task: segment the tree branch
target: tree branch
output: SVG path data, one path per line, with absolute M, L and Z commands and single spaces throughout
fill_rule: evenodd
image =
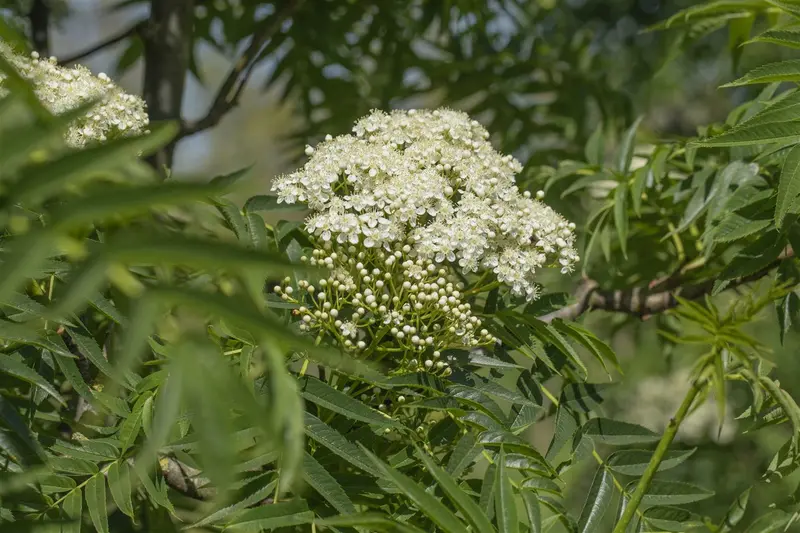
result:
M 577 291 L 575 303 L 539 317 L 541 321 L 548 323 L 557 318 L 568 320 L 574 320 L 589 310 L 601 310 L 626 313 L 645 319 L 652 315 L 664 312 L 679 305 L 676 297 L 692 300 L 711 293 L 716 280 L 712 279 L 689 285 L 676 285 L 668 290 L 653 292 L 650 287 L 637 287 L 612 291 L 600 290 L 597 281 L 585 279 Z M 793 257 L 793 252 L 791 247 L 766 267 L 752 274 L 732 280 L 726 288 L 729 289 L 758 280 L 766 276 L 784 260 Z
M 58 64 L 65 65 L 79 61 L 104 49 L 120 42 L 131 36 L 138 34 L 145 25 L 146 21 L 142 20 L 128 28 L 91 47 L 67 57 L 66 59 L 60 59 Z
M 150 18 L 141 32 L 144 48 L 145 69 L 143 94 L 151 120 L 155 122 L 180 120 L 185 85 L 193 41 L 194 0 L 150 0 Z M 174 141 L 147 160 L 158 170 L 171 167 L 175 145 Z
M 283 24 L 302 4 L 304 0 L 289 0 L 275 15 L 265 20 L 264 25 L 253 34 L 251 43 L 238 59 L 228 74 L 217 93 L 213 103 L 204 117 L 196 121 L 190 122 L 184 122 L 178 137 L 182 138 L 199 132 L 212 127 L 219 123 L 226 114 L 237 105 L 244 88 L 265 47 L 280 30 Z
M 49 27 L 50 11 L 45 0 L 34 0 L 31 6 L 28 18 L 31 26 L 31 36 L 34 48 L 42 57 L 49 57 L 50 53 Z

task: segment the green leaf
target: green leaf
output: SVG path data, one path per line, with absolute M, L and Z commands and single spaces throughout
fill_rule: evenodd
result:
M 79 200 L 64 203 L 53 209 L 52 216 L 53 224 L 61 230 L 68 230 L 102 221 L 118 219 L 146 213 L 155 208 L 191 203 L 223 193 L 224 189 L 218 185 L 173 182 L 133 187 L 124 187 L 102 184 L 87 190 Z
M 800 311 L 800 297 L 795 292 L 791 292 L 782 298 L 776 301 L 776 310 L 778 317 L 778 321 L 780 329 L 780 343 L 784 343 L 786 333 L 797 318 Z
M 334 527 L 360 527 L 369 528 L 368 531 L 379 531 L 389 533 L 425 533 L 412 525 L 394 521 L 382 515 L 373 513 L 363 513 L 365 514 L 349 515 L 322 519 L 315 522 L 316 525 Z
M 781 172 L 776 203 L 775 218 L 776 227 L 780 229 L 787 213 L 792 204 L 800 193 L 800 143 L 792 148 L 786 157 Z
M 800 121 L 796 120 L 749 125 L 745 123 L 741 126 L 713 137 L 694 142 L 694 146 L 707 147 L 740 146 L 745 146 L 795 140 L 800 134 Z
M 576 323 L 572 322 L 566 322 L 560 319 L 554 319 L 551 324 L 558 330 L 566 335 L 570 336 L 586 348 L 598 361 L 610 378 L 606 362 L 610 362 L 620 373 L 622 371 L 615 353 L 610 346 L 601 340 L 587 329 Z
M 596 472 L 578 521 L 578 529 L 579 533 L 592 533 L 601 530 L 602 521 L 606 511 L 610 505 L 613 494 L 613 477 L 609 471 L 604 467 L 600 467 Z
M 719 533 L 726 533 L 730 531 L 740 523 L 745 514 L 750 495 L 751 488 L 748 488 L 740 494 L 727 511 L 725 516 L 720 523 L 718 527 Z
M 695 514 L 680 508 L 660 506 L 656 506 L 645 510 L 643 514 L 643 526 L 645 526 L 645 530 L 674 531 L 678 532 L 693 529 L 703 525 L 703 520 Z
M 528 518 L 530 533 L 541 533 L 542 529 L 541 511 L 536 494 L 530 490 L 522 490 L 521 494 Z
M 104 475 L 101 472 L 89 479 L 85 487 L 85 497 L 87 506 L 91 519 L 96 531 L 103 533 L 109 533 L 109 529 L 108 518 L 106 508 L 106 484 Z
M 800 81 L 800 60 L 787 60 L 763 65 L 752 70 L 740 78 L 732 82 L 722 85 L 722 87 L 736 87 L 754 84 L 780 82 L 793 82 Z
M 458 478 L 463 472 L 475 459 L 480 453 L 482 448 L 478 443 L 474 435 L 470 431 L 460 438 L 449 458 L 446 470 L 452 476 Z
M 635 138 L 637 130 L 643 118 L 639 116 L 624 134 L 621 141 L 620 146 L 617 152 L 617 159 L 616 170 L 625 176 L 628 173 L 633 156 L 635 145 Z
M 247 213 L 247 221 L 248 231 L 250 238 L 250 246 L 256 250 L 267 250 L 269 241 L 264 220 L 260 215 L 253 213 Z
M 792 515 L 780 510 L 772 510 L 756 519 L 752 523 L 745 531 L 745 533 L 777 533 L 782 531 L 792 518 Z
M 118 508 L 129 517 L 134 518 L 134 512 L 132 502 L 132 481 L 130 477 L 130 471 L 126 462 L 122 462 L 116 461 L 109 466 L 108 471 L 108 485 L 113 499 Z
M 66 403 L 63 398 L 49 382 L 35 371 L 20 361 L 18 354 L 0 355 L 0 372 L 7 374 L 35 386 L 50 395 L 63 405 Z
M 309 376 L 305 376 L 298 379 L 298 388 L 301 395 L 304 399 L 321 407 L 342 415 L 351 420 L 356 420 L 371 424 L 376 424 L 382 426 L 398 427 L 398 423 L 379 411 L 372 409 L 363 403 L 319 380 Z
M 295 204 L 279 203 L 277 196 L 263 195 L 252 196 L 245 204 L 244 209 L 245 212 L 261 211 L 275 212 L 280 211 L 306 211 L 309 209 L 306 205 L 299 203 Z
M 4 396 L 0 396 L 0 418 L 13 433 L 9 435 L 0 429 L 0 439 L 3 440 L 8 452 L 16 456 L 15 460 L 22 461 L 25 466 L 41 463 L 45 457 L 45 453 L 32 431 L 15 406 Z
M 247 222 L 240 210 L 234 203 L 226 199 L 222 199 L 218 201 L 217 209 L 222 215 L 229 229 L 231 229 L 237 237 L 241 243 L 247 243 L 249 238 Z
M 381 472 L 372 465 L 368 457 L 361 449 L 351 442 L 338 432 L 314 416 L 309 413 L 305 413 L 305 428 L 307 436 L 351 464 L 376 477 L 380 477 Z
M 80 353 L 99 369 L 104 374 L 112 378 L 118 383 L 133 391 L 133 387 L 123 378 L 119 375 L 114 367 L 106 359 L 101 349 L 93 338 L 88 337 L 72 329 L 68 329 L 69 335 Z
M 62 526 L 61 533 L 80 533 L 81 527 L 81 519 L 83 503 L 83 496 L 81 490 L 75 490 L 66 496 L 62 505 L 62 511 L 66 518 L 72 522 Z
M 577 418 L 574 413 L 562 404 L 557 408 L 555 422 L 555 431 L 546 453 L 546 459 L 553 462 L 565 445 L 572 437 L 575 432 L 578 428 Z
M 506 473 L 505 456 L 505 451 L 501 445 L 499 453 L 499 459 L 496 463 L 495 482 L 495 488 L 494 492 L 495 500 L 495 515 L 499 533 L 519 533 L 519 525 L 514 494 L 510 479 Z
M 222 531 L 246 531 L 256 533 L 266 530 L 271 530 L 279 528 L 308 524 L 314 521 L 314 513 L 308 509 L 306 502 L 302 500 L 295 500 L 287 502 L 275 503 L 269 505 L 260 506 L 245 511 L 225 525 Z
M 585 148 L 585 156 L 587 161 L 592 165 L 601 166 L 605 157 L 605 146 L 604 125 L 601 121 L 590 136 Z
M 273 478 L 271 471 L 257 476 L 249 481 L 245 487 L 240 491 L 241 499 L 237 498 L 237 502 L 229 506 L 217 510 L 188 527 L 195 528 L 199 528 L 206 525 L 218 523 L 238 511 L 249 508 L 261 502 L 272 494 L 277 484 L 277 480 L 272 480 L 264 484 L 265 478 Z
M 439 484 L 440 488 L 460 511 L 467 520 L 473 526 L 473 531 L 477 531 L 489 533 L 496 531 L 489 519 L 479 506 L 461 488 L 455 478 L 451 477 L 446 471 L 441 468 L 425 453 L 417 448 L 417 453 L 429 472 Z M 501 466 L 498 471 L 503 467 Z
M 661 437 L 650 430 L 635 424 L 614 420 L 602 418 L 593 418 L 586 423 L 581 430 L 583 434 L 591 438 L 595 443 L 599 443 L 617 446 L 648 443 L 658 441 Z
M 344 514 L 354 514 L 356 511 L 355 507 L 347 494 L 336 479 L 313 457 L 305 452 L 303 460 L 303 476 L 306 482 L 338 511 Z
M 125 453 L 135 441 L 138 435 L 142 425 L 143 410 L 146 402 L 153 396 L 149 391 L 140 396 L 135 403 L 129 416 L 125 419 L 120 428 L 118 436 L 121 448 L 120 453 L 124 455 Z
M 653 480 L 642 500 L 642 504 L 647 505 L 677 505 L 689 503 L 706 499 L 714 495 L 714 492 L 692 484 L 682 482 L 661 480 Z
M 87 475 L 92 476 L 98 472 L 97 466 L 92 462 L 87 460 L 68 457 L 50 457 L 48 461 L 51 467 L 56 471 L 62 471 L 77 475 Z
M 627 258 L 627 242 L 629 223 L 627 213 L 627 209 L 628 189 L 627 182 L 621 181 L 616 186 L 614 200 L 614 219 L 620 246 L 623 256 Z
M 751 39 L 748 43 L 767 43 L 776 44 L 796 49 L 800 48 L 800 30 L 784 29 L 770 29 Z
M 114 140 L 102 145 L 73 152 L 59 159 L 27 167 L 13 186 L 13 195 L 12 204 L 33 204 L 59 192 L 65 188 L 96 173 L 120 167 L 133 158 L 148 154 L 166 144 L 177 132 L 177 125 L 170 123 L 154 127 L 150 134 Z
M 717 243 L 728 243 L 751 236 L 762 231 L 772 224 L 770 220 L 750 220 L 735 213 L 731 213 L 723 221 L 713 232 L 713 240 Z
M 370 457 L 384 478 L 395 486 L 437 525 L 446 533 L 463 533 L 465 527 L 452 512 L 437 499 L 410 478 L 389 466 L 368 451 L 363 451 Z
M 643 475 L 652 457 L 652 451 L 644 450 L 622 450 L 614 453 L 607 459 L 607 464 L 610 469 L 620 474 L 632 476 L 639 476 Z M 681 464 L 695 452 L 696 448 L 685 450 L 668 450 L 659 466 L 658 471 L 664 471 L 675 467 Z

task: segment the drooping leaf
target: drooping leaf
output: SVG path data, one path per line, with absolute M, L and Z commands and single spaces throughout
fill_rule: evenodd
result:
M 364 514 L 347 515 L 318 520 L 314 523 L 321 526 L 342 527 L 359 527 L 368 528 L 369 531 L 379 531 L 389 533 L 423 533 L 423 531 L 409 524 L 389 519 L 388 517 L 375 513 L 362 513 Z
M 643 117 L 638 117 L 625 133 L 624 133 L 619 147 L 617 151 L 617 159 L 616 170 L 625 176 L 628 173 L 633 156 L 635 145 L 635 136 Z
M 519 533 L 519 526 L 515 498 L 510 479 L 506 473 L 505 460 L 505 451 L 501 445 L 496 464 L 495 483 L 494 495 L 495 499 L 495 515 L 499 533 Z
M 352 420 L 357 420 L 371 424 L 396 427 L 397 423 L 379 411 L 370 408 L 362 402 L 334 388 L 320 380 L 309 376 L 304 376 L 298 380 L 298 389 L 304 399 L 321 407 L 342 415 Z
M 314 513 L 308 509 L 306 502 L 302 500 L 297 499 L 290 501 L 260 506 L 246 510 L 226 524 L 223 531 L 242 531 L 255 532 L 293 526 L 308 524 L 314 520 Z
M 68 524 L 62 525 L 61 532 L 64 533 L 80 533 L 81 525 L 81 517 L 83 506 L 83 495 L 81 490 L 75 490 L 66 496 L 61 507 L 65 519 L 72 522 Z
M 629 223 L 627 212 L 628 188 L 626 181 L 622 181 L 617 184 L 614 197 L 614 220 L 621 249 L 623 256 L 627 257 L 627 243 Z
M 305 428 L 307 436 L 351 464 L 366 472 L 378 477 L 381 475 L 381 471 L 375 468 L 367 455 L 357 446 L 348 440 L 338 432 L 314 416 L 309 413 L 305 413 Z
M 800 193 L 800 145 L 796 145 L 787 155 L 781 172 L 776 203 L 775 222 L 777 228 L 781 228 L 784 219 L 790 207 Z
M 6 355 L 0 356 L 0 372 L 9 375 L 33 385 L 42 390 L 57 400 L 60 404 L 65 404 L 64 399 L 48 381 L 34 370 L 23 363 L 17 354 Z
M 438 466 L 429 456 L 418 449 L 417 453 L 429 472 L 439 484 L 440 488 L 460 511 L 472 526 L 474 530 L 483 532 L 492 533 L 496 531 L 486 515 L 478 505 L 459 487 L 458 482 L 443 469 Z
M 129 468 L 126 462 L 113 462 L 108 469 L 108 485 L 113 499 L 118 508 L 129 517 L 134 518 L 134 511 L 132 501 L 132 482 Z
M 721 533 L 726 533 L 730 531 L 740 523 L 745 514 L 750 495 L 751 488 L 748 488 L 738 496 L 729 508 L 721 522 L 720 522 L 718 531 Z
M 600 530 L 600 526 L 606 511 L 610 505 L 613 494 L 613 478 L 609 471 L 604 467 L 600 467 L 596 472 L 578 521 L 578 529 L 579 533 L 593 533 Z
M 109 526 L 106 508 L 106 486 L 105 477 L 101 472 L 89 479 L 85 487 L 85 498 L 88 511 L 96 531 L 103 533 L 109 533 Z
M 437 525 L 447 533 L 458 533 L 463 532 L 464 526 L 452 512 L 437 499 L 409 477 L 389 466 L 365 449 L 364 451 L 372 460 L 383 476 L 395 486 Z
M 303 462 L 303 476 L 306 482 L 338 511 L 343 514 L 354 514 L 356 510 L 353 503 L 339 483 L 317 460 L 305 452 Z

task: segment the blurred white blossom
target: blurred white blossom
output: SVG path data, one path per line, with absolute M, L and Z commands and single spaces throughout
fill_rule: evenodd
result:
M 103 73 L 94 76 L 86 67 L 80 66 L 69 68 L 58 66 L 55 58 L 43 59 L 34 52 L 30 58 L 15 54 L 8 45 L 0 42 L 0 54 L 15 67 L 21 76 L 32 83 L 36 94 L 46 108 L 56 116 L 93 101 L 99 102 L 85 115 L 75 120 L 67 131 L 66 144 L 77 148 L 119 137 L 146 133 L 149 121 L 144 101 L 137 96 L 126 94 Z M 3 87 L 4 76 L 0 72 L 0 98 L 6 91 Z
M 488 141 L 489 134 L 480 124 L 461 112 L 442 109 L 431 111 L 395 111 L 389 114 L 376 110 L 355 124 L 352 135 L 329 137 L 315 148 L 307 147 L 305 153 L 311 157 L 302 169 L 276 179 L 273 186 L 281 203 L 307 203 L 313 212 L 307 221 L 307 230 L 323 240 L 391 251 L 394 243 L 408 243 L 416 257 L 439 263 L 447 262 L 465 272 L 489 269 L 516 294 L 533 300 L 540 292 L 533 276 L 541 266 L 558 265 L 564 274 L 571 271 L 579 258 L 573 246 L 575 226 L 540 201 L 543 193 L 539 192 L 534 200 L 528 192 L 521 194 L 515 183 L 515 176 L 523 167 L 512 156 L 499 154 Z

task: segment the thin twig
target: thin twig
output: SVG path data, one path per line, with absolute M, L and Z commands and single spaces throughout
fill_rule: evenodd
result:
M 138 34 L 146 22 L 142 20 L 128 28 L 91 47 L 67 57 L 58 60 L 60 65 L 65 65 L 79 61 L 104 49 L 120 42 L 131 36 Z
M 178 137 L 182 138 L 199 132 L 212 127 L 219 123 L 230 110 L 237 105 L 242 93 L 253 70 L 260 59 L 264 48 L 281 29 L 284 23 L 302 4 L 304 0 L 290 0 L 284 7 L 273 16 L 265 21 L 264 25 L 254 33 L 250 44 L 236 62 L 218 91 L 213 103 L 204 117 L 196 121 L 183 123 Z

